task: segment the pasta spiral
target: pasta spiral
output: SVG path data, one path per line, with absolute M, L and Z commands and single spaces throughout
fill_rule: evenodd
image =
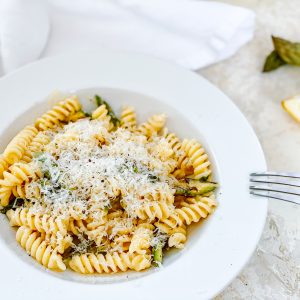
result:
M 41 170 L 35 166 L 31 164 L 21 163 L 17 163 L 12 166 L 11 166 L 9 171 L 6 171 L 3 173 L 4 177 L 1 181 L 0 179 L 0 185 L 13 187 L 14 186 L 20 185 L 24 182 L 28 182 L 30 178 L 31 179 L 41 178 L 42 174 Z
M 56 249 L 59 253 L 63 254 L 67 248 L 68 249 L 71 246 L 72 242 L 72 237 L 69 235 L 64 236 L 62 235 L 58 232 L 59 233 L 54 233 L 46 234 L 45 237 L 45 242 L 51 246 L 52 248 Z
M 75 122 L 80 119 L 85 118 L 86 116 L 84 112 L 80 110 L 80 111 L 77 112 L 71 115 L 68 120 L 70 122 Z
M 166 129 L 163 135 L 171 148 L 174 151 L 175 157 L 177 161 L 177 166 L 173 173 L 173 175 L 177 178 L 183 178 L 187 175 L 189 175 L 188 171 L 189 171 L 190 168 L 191 170 L 192 164 L 186 154 L 182 147 L 182 144 L 179 139 L 174 133 L 169 133 Z
M 190 140 L 185 139 L 182 144 L 182 147 L 185 152 L 190 159 L 194 169 L 194 172 L 193 177 L 196 179 L 202 178 L 201 177 L 203 173 L 207 173 L 209 170 L 210 163 L 208 159 L 208 155 L 205 152 L 200 143 L 199 143 L 195 140 L 194 139 Z
M 137 226 L 137 228 L 133 234 L 130 245 L 129 249 L 129 253 L 147 254 L 145 253 L 149 252 L 149 249 L 151 244 L 151 240 L 153 237 L 153 232 L 154 228 L 153 224 L 152 227 L 148 226 L 144 226 L 141 224 Z
M 69 117 L 79 111 L 81 109 L 81 105 L 76 97 L 71 97 L 61 101 L 50 110 L 41 117 L 37 119 L 35 123 L 35 127 L 39 130 L 43 131 L 54 128 L 56 126 L 60 123 L 68 120 Z
M 12 191 L 13 196 L 17 198 L 19 197 L 25 199 L 26 197 L 26 187 L 23 185 L 18 185 L 13 187 L 12 187 L 11 191 Z
M 178 228 L 182 230 L 181 231 L 175 232 L 171 234 L 168 240 L 168 246 L 170 247 L 174 247 L 178 249 L 180 249 L 184 248 L 184 245 L 187 239 L 186 232 L 182 227 L 180 227 Z
M 149 138 L 150 137 L 154 134 L 159 132 L 163 127 L 165 123 L 166 119 L 166 117 L 164 114 L 160 114 L 158 115 L 154 115 L 148 119 L 148 121 L 142 124 L 138 127 L 138 132 L 142 133 L 144 135 Z
M 180 226 L 173 228 L 168 225 L 168 224 L 160 222 L 156 222 L 155 225 L 161 232 L 165 233 L 169 236 L 168 241 L 168 246 L 170 247 L 174 247 L 180 249 L 182 249 L 187 239 L 187 235 L 186 226 L 183 224 Z
M 171 190 L 164 191 L 162 190 L 157 190 L 149 193 L 145 195 L 145 199 L 147 199 L 151 201 L 156 201 L 162 203 L 173 204 L 174 202 L 174 196 L 171 191 Z
M 198 222 L 202 218 L 207 218 L 208 214 L 212 213 L 213 209 L 216 205 L 215 200 L 211 197 L 197 197 L 197 199 L 192 198 L 188 198 L 180 203 L 181 208 L 176 208 L 174 213 L 172 213 L 169 217 L 160 219 L 161 222 L 167 224 L 170 228 L 175 228 L 184 224 L 189 225 L 193 222 Z
M 69 264 L 70 268 L 78 272 L 83 274 L 102 273 L 114 273 L 120 271 L 126 272 L 128 269 L 132 269 L 136 271 L 140 271 L 147 268 L 151 265 L 151 255 L 131 255 L 128 253 L 120 253 L 114 252 L 113 254 L 109 254 L 109 253 L 105 255 L 101 254 L 96 255 L 94 254 L 86 254 L 73 256 Z
M 123 234 L 125 235 L 117 236 L 115 237 L 113 243 L 112 241 L 110 245 L 111 247 L 111 251 L 116 251 L 121 253 L 124 252 L 128 252 L 131 244 L 132 237 L 128 234 Z
M 17 134 L 11 141 L 6 148 L 3 154 L 4 159 L 10 164 L 13 164 L 17 162 L 21 159 L 32 139 L 36 136 L 38 132 L 36 128 L 32 126 L 27 126 Z
M 72 232 L 74 235 L 78 235 L 84 233 L 86 233 L 88 230 L 85 223 L 81 220 L 76 220 L 72 218 L 69 222 L 68 229 L 68 231 Z
M 3 177 L 3 172 L 7 170 L 9 166 L 9 164 L 5 159 L 3 155 L 1 155 L 0 158 L 0 179 L 4 178 Z
M 113 128 L 113 124 L 109 121 L 111 121 L 111 117 L 108 115 L 108 111 L 105 104 L 101 104 L 97 109 L 92 112 L 92 119 L 95 120 L 99 120 L 103 122 L 105 127 L 109 130 L 110 130 Z
M 12 193 L 14 197 L 19 198 L 17 197 L 25 199 L 26 198 L 33 198 L 37 199 L 40 198 L 41 194 L 40 189 L 38 186 L 31 186 L 29 182 L 25 182 L 25 183 L 15 186 L 12 187 Z
M 22 161 L 27 162 L 27 163 L 31 161 L 34 153 L 37 153 L 42 151 L 45 145 L 46 145 L 50 142 L 50 138 L 43 132 L 39 132 L 32 140 L 30 144 L 29 143 L 28 148 L 24 154 L 23 158 L 22 156 Z
M 8 186 L 1 186 L 0 184 L 0 204 L 3 206 L 7 206 L 9 203 L 12 193 L 12 188 Z
M 65 264 L 63 263 L 62 256 L 58 254 L 56 249 L 52 249 L 51 245 L 47 245 L 43 238 L 39 233 L 34 231 L 31 229 L 21 225 L 17 231 L 16 235 L 16 239 L 19 243 L 27 252 L 29 254 L 34 258 L 41 264 L 50 269 L 58 271 L 64 271 L 66 268 Z
M 108 115 L 108 111 L 105 105 L 106 104 L 103 104 L 101 105 L 96 109 L 92 112 L 92 119 L 97 119 L 103 121 L 108 119 L 109 121 L 110 117 Z
M 26 208 L 18 208 L 15 210 L 11 210 L 7 211 L 7 215 L 10 222 L 11 226 L 26 226 L 32 230 L 36 230 L 42 233 L 55 233 L 60 232 L 61 235 L 64 236 L 67 234 L 68 225 L 70 220 L 58 217 L 53 217 L 46 214 L 37 214 L 30 212 L 30 209 Z
M 121 114 L 121 123 L 122 127 L 126 128 L 130 130 L 134 129 L 136 126 L 136 116 L 135 111 L 133 107 L 124 107 Z
M 166 203 L 162 202 L 150 202 L 152 203 L 147 203 L 140 208 L 136 211 L 136 214 L 140 219 L 145 220 L 149 218 L 150 220 L 154 220 L 156 218 L 160 219 L 164 218 L 168 218 L 170 216 L 171 212 L 170 206 Z
M 177 153 L 181 151 L 182 144 L 181 143 L 178 137 L 173 133 L 169 133 L 168 130 L 169 129 L 164 129 L 162 135 L 166 140 L 171 148 L 173 149 L 174 153 Z

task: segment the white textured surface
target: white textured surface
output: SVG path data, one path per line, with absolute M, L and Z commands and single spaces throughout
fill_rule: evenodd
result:
M 293 121 L 281 108 L 280 101 L 285 98 L 300 92 L 300 68 L 292 67 L 284 67 L 267 75 L 260 72 L 265 58 L 272 47 L 270 38 L 271 34 L 281 36 L 291 40 L 300 41 L 299 21 L 300 13 L 299 0 L 227 0 L 223 2 L 246 6 L 254 9 L 257 14 L 257 26 L 254 39 L 232 58 L 199 72 L 225 92 L 237 105 L 246 116 L 254 128 L 262 144 L 266 157 L 269 170 L 300 171 L 300 161 L 299 157 L 300 143 L 300 125 Z M 269 202 L 269 217 L 264 234 L 257 249 L 248 265 L 240 275 L 217 299 L 300 299 L 299 288 L 300 274 L 299 270 L 300 258 L 300 224 L 297 220 L 300 212 L 300 206 L 285 203 L 274 200 Z

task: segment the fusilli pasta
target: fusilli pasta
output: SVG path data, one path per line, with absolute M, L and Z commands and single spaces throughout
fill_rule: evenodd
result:
M 0 159 L 0 203 L 12 227 L 17 227 L 16 239 L 25 250 L 42 265 L 54 271 L 64 271 L 67 266 L 74 271 L 83 274 L 124 272 L 128 270 L 141 271 L 150 267 L 161 265 L 164 251 L 171 247 L 182 249 L 187 241 L 187 226 L 208 217 L 214 210 L 216 203 L 213 192 L 217 184 L 209 181 L 212 176 L 208 157 L 201 145 L 195 140 L 181 140 L 165 128 L 166 115 L 160 114 L 150 117 L 147 122 L 138 125 L 134 108 L 129 106 L 124 108 L 119 119 L 105 100 L 96 95 L 95 100 L 97 107 L 90 114 L 83 111 L 77 97 L 73 96 L 59 102 L 53 108 L 37 119 L 34 126 L 27 126 L 10 142 Z
M 137 124 L 135 111 L 133 107 L 124 107 L 121 114 L 121 126 L 130 130 L 133 130 L 136 126 Z
M 27 148 L 33 139 L 37 134 L 38 132 L 36 128 L 32 126 L 27 126 L 17 134 L 11 141 L 6 148 L 3 154 L 4 159 L 10 164 L 13 164 L 17 162 L 21 159 Z
M 51 109 L 40 118 L 37 119 L 35 123 L 35 127 L 39 130 L 45 131 L 44 130 L 52 129 L 61 123 L 67 121 L 71 116 L 75 114 L 79 111 L 81 110 L 81 106 L 77 98 L 78 97 L 70 97 L 72 98 L 67 98 L 67 99 L 60 102 Z
M 192 164 L 194 169 L 193 176 L 196 180 L 197 179 L 201 178 L 203 174 L 207 174 L 207 171 L 211 171 L 209 169 L 210 163 L 208 159 L 208 156 L 203 148 L 200 143 L 199 143 L 195 140 L 194 139 L 190 140 L 185 139 L 182 144 L 182 147 L 191 161 Z
M 102 273 L 114 273 L 120 271 L 124 272 L 130 269 L 137 271 L 140 271 L 147 268 L 151 267 L 151 256 L 138 254 L 136 255 L 132 255 L 128 253 L 120 253 L 114 252 L 113 254 L 109 254 L 109 253 L 105 255 L 101 254 L 96 255 L 94 254 L 85 254 L 74 256 L 69 263 L 70 268 L 78 272 L 83 274 Z
M 161 115 L 155 115 L 149 118 L 148 121 L 142 124 L 138 127 L 138 131 L 147 137 L 151 137 L 152 135 L 157 133 L 162 129 L 164 125 L 166 120 L 166 116 L 163 114 L 159 114 Z
M 32 230 L 22 225 L 17 231 L 16 235 L 16 239 L 25 250 L 29 254 L 34 258 L 41 264 L 50 269 L 57 271 L 64 271 L 66 268 L 65 264 L 63 263 L 62 256 L 58 254 L 56 249 L 52 249 L 50 245 L 47 245 L 43 238 L 39 233 Z

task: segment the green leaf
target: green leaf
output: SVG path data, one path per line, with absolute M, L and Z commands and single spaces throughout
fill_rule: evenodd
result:
M 263 68 L 263 72 L 269 72 L 274 70 L 286 64 L 286 62 L 282 60 L 280 56 L 278 54 L 276 50 L 273 50 L 267 57 Z
M 99 95 L 95 95 L 95 100 L 96 104 L 98 107 L 102 105 L 103 103 L 104 105 L 104 101 Z
M 300 66 L 300 43 L 294 43 L 284 39 L 277 37 L 272 36 L 273 43 L 276 51 L 282 60 L 286 63 L 291 65 Z

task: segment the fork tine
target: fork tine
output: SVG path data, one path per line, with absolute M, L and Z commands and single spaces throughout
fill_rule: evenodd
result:
M 252 178 L 250 178 L 250 182 L 257 183 L 273 184 L 289 186 L 294 187 L 299 187 L 300 189 L 300 181 L 298 184 L 294 183 L 291 183 L 290 180 L 287 179 L 283 177 L 283 178 L 276 179 L 276 178 L 270 180 L 266 178 L 260 179 L 256 177 Z
M 250 193 L 251 194 L 257 196 L 269 198 L 280 200 L 297 204 L 300 204 L 300 200 L 298 196 L 293 195 L 283 194 L 283 195 L 277 192 L 275 192 L 259 191 L 259 192 L 251 190 Z
M 300 175 L 299 173 L 287 172 L 255 172 L 250 174 L 252 176 L 267 176 L 282 177 L 295 178 L 300 179 Z
M 275 188 L 270 186 L 266 186 L 260 185 L 262 186 L 250 186 L 250 190 L 261 191 L 279 192 L 280 193 L 293 195 L 300 196 L 300 192 L 297 192 L 290 189 L 282 188 Z

